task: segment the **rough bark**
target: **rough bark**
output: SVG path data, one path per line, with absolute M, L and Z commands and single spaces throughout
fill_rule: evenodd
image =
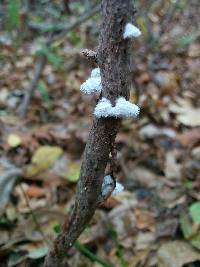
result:
M 64 223 L 62 230 L 53 244 L 45 260 L 44 267 L 61 267 L 63 259 L 70 248 L 79 236 L 91 219 L 99 204 L 99 199 L 101 195 L 101 190 L 105 169 L 109 159 L 109 155 L 114 145 L 116 135 L 119 129 L 121 123 L 121 119 L 108 118 L 94 119 L 93 124 L 85 150 L 78 185 L 74 207 L 69 221 Z M 127 98 L 129 97 L 129 89 L 130 57 L 129 53 L 130 47 L 130 40 L 123 40 L 123 32 L 126 23 L 132 21 L 134 12 L 131 0 L 103 0 L 102 2 L 103 24 L 102 22 L 98 51 L 97 56 L 102 78 L 103 90 L 101 97 L 103 96 L 107 98 L 114 104 L 116 99 L 120 96 Z

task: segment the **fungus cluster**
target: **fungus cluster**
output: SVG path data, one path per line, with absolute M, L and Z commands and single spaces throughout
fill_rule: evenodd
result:
M 109 117 L 120 118 L 133 118 L 137 116 L 140 112 L 140 108 L 136 105 L 128 101 L 123 97 L 119 97 L 116 101 L 115 106 L 112 106 L 110 100 L 103 97 L 97 104 L 94 111 L 95 118 L 105 118 Z M 101 81 L 100 68 L 96 68 L 91 71 L 90 77 L 81 85 L 80 90 L 84 93 L 89 95 L 95 93 L 100 94 L 102 90 L 102 85 Z M 114 181 L 110 175 L 105 175 L 102 186 L 102 196 L 105 197 L 112 191 L 113 196 L 121 193 L 124 189 L 123 185 L 117 182 L 114 186 Z M 135 26 L 131 23 L 126 23 L 123 35 L 123 39 L 130 39 L 139 37 L 141 35 L 141 31 Z
M 93 69 L 89 78 L 81 85 L 80 90 L 84 93 L 89 95 L 90 94 L 96 93 L 100 93 L 102 89 L 101 81 L 100 70 L 99 68 L 94 68 L 96 69 Z
M 127 100 L 123 97 L 119 97 L 116 101 L 115 107 L 114 105 L 113 107 L 109 99 L 103 98 L 99 101 L 96 107 L 95 106 L 94 115 L 98 118 L 108 117 L 123 118 L 133 118 L 137 116 L 139 114 L 140 108 L 136 105 Z

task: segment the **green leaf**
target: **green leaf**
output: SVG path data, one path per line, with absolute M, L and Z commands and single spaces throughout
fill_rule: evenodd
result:
M 197 234 L 190 239 L 190 244 L 191 242 L 192 246 L 199 250 L 200 250 L 200 234 Z
M 68 33 L 69 39 L 71 42 L 73 46 L 80 47 L 82 46 L 82 44 L 81 40 L 79 36 L 75 30 L 72 30 Z
M 181 229 L 183 233 L 185 239 L 189 241 L 193 247 L 200 250 L 200 232 L 199 234 L 197 230 L 196 232 L 194 227 L 189 217 L 189 215 L 184 212 L 182 212 L 180 216 L 180 223 Z
M 9 30 L 18 29 L 20 26 L 20 0 L 8 0 L 8 5 L 7 22 L 8 28 Z
M 52 50 L 45 45 L 43 45 L 41 49 L 41 50 L 38 51 L 39 54 L 47 55 L 46 56 L 49 62 L 56 66 L 56 67 L 60 69 L 64 69 L 63 60 L 61 57 L 51 51 Z
M 187 239 L 191 237 L 193 233 L 192 224 L 190 221 L 189 217 L 188 216 L 185 212 L 182 212 L 180 216 L 180 223 L 181 229 L 185 238 Z
M 61 231 L 61 225 L 58 223 L 57 223 L 53 225 L 53 229 L 55 233 L 59 234 Z
M 189 210 L 190 212 L 190 214 L 194 223 L 199 224 L 200 224 L 200 201 L 196 202 L 190 206 Z
M 199 37 L 199 33 L 195 32 L 196 33 L 187 34 L 189 35 L 184 36 L 177 41 L 177 46 L 180 48 L 184 48 L 192 43 Z

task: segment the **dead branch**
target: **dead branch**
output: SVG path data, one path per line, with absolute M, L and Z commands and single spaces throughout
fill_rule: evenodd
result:
M 28 108 L 32 97 L 40 79 L 42 72 L 46 64 L 46 61 L 47 59 L 45 54 L 41 54 L 39 57 L 38 61 L 36 63 L 34 72 L 34 76 L 29 89 L 28 90 L 25 94 L 22 102 L 19 108 L 18 113 L 21 117 L 25 117 L 27 113 Z
M 64 222 L 61 232 L 54 242 L 45 260 L 44 267 L 61 267 L 67 252 L 79 236 L 91 219 L 99 205 L 99 202 L 105 169 L 109 159 L 109 154 L 113 149 L 116 135 L 121 125 L 121 119 L 115 119 L 116 118 L 102 118 L 98 119 L 94 118 L 93 124 L 85 150 L 81 170 L 74 207 L 69 222 Z M 119 95 L 129 99 L 130 63 L 130 40 L 123 40 L 123 33 L 126 22 L 132 22 L 134 11 L 131 0 L 102 0 L 103 24 L 102 22 L 98 53 L 98 64 L 101 70 L 101 75 L 103 88 L 102 97 L 106 97 L 114 104 Z

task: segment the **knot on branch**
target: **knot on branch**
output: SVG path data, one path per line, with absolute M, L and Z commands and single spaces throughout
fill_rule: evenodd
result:
M 93 62 L 97 63 L 97 53 L 94 51 L 87 49 L 82 49 L 81 52 L 82 56 L 83 55 L 89 60 Z

